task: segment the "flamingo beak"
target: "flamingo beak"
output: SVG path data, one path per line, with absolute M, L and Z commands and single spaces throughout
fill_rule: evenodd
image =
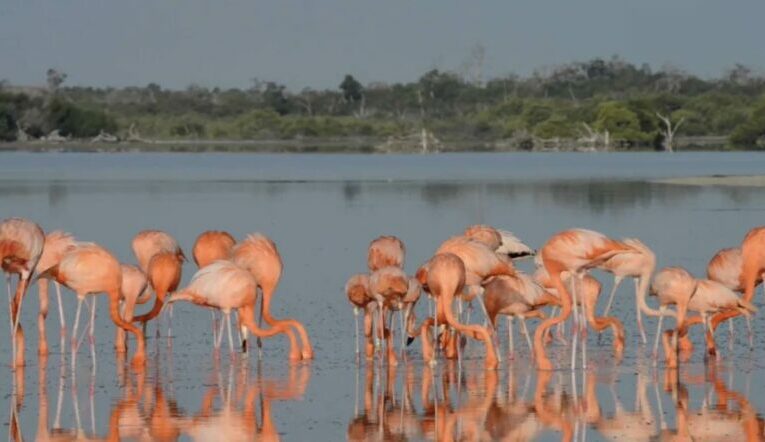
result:
M 412 343 L 416 338 L 417 337 L 408 336 L 410 337 L 407 337 L 406 345 L 407 347 L 411 345 Z

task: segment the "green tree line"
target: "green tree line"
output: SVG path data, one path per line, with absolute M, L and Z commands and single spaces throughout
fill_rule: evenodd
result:
M 288 139 L 304 137 L 403 136 L 426 128 L 441 139 L 495 140 L 500 139 L 580 139 L 605 134 L 615 147 L 660 146 L 667 134 L 661 116 L 678 125 L 677 136 L 726 136 L 730 145 L 752 148 L 765 147 L 765 77 L 742 65 L 735 65 L 719 78 L 705 79 L 674 68 L 653 69 L 648 65 L 637 66 L 618 57 L 557 65 L 526 76 L 509 75 L 482 82 L 468 80 L 455 72 L 430 70 L 414 82 L 389 84 L 379 83 L 362 84 L 350 74 L 340 79 L 336 89 L 291 91 L 277 82 L 253 80 L 250 89 L 220 89 L 192 85 L 183 90 L 170 90 L 153 83 L 143 87 L 106 88 L 66 87 L 64 74 L 50 69 L 47 86 L 39 93 L 27 93 L 7 84 L 0 85 L 0 140 L 15 140 L 21 130 L 34 139 L 58 129 L 60 135 L 75 138 L 93 137 L 103 131 L 125 138 L 129 132 L 140 133 L 141 137 L 160 139 Z

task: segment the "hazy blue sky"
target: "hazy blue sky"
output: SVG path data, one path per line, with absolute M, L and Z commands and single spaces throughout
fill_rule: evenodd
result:
M 761 69 L 765 63 L 765 1 L 761 0 L 559 0 L 424 1 L 410 0 L 284 0 L 276 1 L 236 0 L 0 0 L 0 76 L 16 84 L 43 84 L 47 67 L 58 67 L 69 74 L 68 85 L 144 85 L 153 81 L 165 87 L 181 88 L 193 83 L 209 86 L 246 87 L 252 77 L 278 81 L 291 87 L 337 87 L 344 73 L 352 73 L 363 82 L 413 80 L 429 68 L 456 69 L 467 59 L 470 49 L 479 43 L 486 48 L 485 72 L 488 76 L 514 72 L 526 75 L 535 68 L 558 63 L 619 54 L 636 63 L 649 62 L 656 68 L 667 62 L 703 76 L 716 76 L 737 61 Z

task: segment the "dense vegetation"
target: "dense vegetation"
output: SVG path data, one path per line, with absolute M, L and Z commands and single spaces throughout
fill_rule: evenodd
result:
M 639 67 L 616 57 L 559 65 L 524 78 L 512 75 L 483 82 L 470 81 L 455 73 L 432 70 L 410 83 L 363 85 L 348 74 L 334 91 L 305 89 L 294 93 L 277 83 L 254 80 L 251 89 L 210 89 L 193 85 L 184 90 L 167 90 L 154 83 L 143 87 L 108 88 L 64 87 L 65 75 L 52 69 L 48 73 L 48 87 L 32 94 L 6 84 L 0 87 L 0 140 L 15 140 L 20 128 L 33 139 L 57 130 L 65 137 L 88 138 L 107 131 L 124 139 L 137 134 L 146 139 L 288 139 L 304 137 L 337 137 L 360 136 L 385 138 L 413 134 L 425 128 L 441 140 L 511 140 L 519 147 L 528 147 L 540 140 L 560 139 L 586 143 L 609 143 L 618 147 L 659 146 L 667 135 L 661 116 L 679 128 L 676 135 L 688 137 L 726 136 L 730 145 L 762 148 L 765 135 L 765 78 L 738 64 L 719 79 L 703 79 L 669 67 L 654 72 L 647 64 Z

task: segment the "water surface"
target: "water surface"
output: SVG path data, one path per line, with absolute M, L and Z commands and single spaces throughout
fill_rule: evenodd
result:
M 655 179 L 715 175 L 758 175 L 765 166 L 765 156 L 754 153 L 636 154 L 463 154 L 424 156 L 173 154 L 36 154 L 0 153 L 0 217 L 21 216 L 38 221 L 46 231 L 61 229 L 109 248 L 124 262 L 135 262 L 129 247 L 132 236 L 142 229 L 159 228 L 174 234 L 188 254 L 197 235 L 207 229 L 226 229 L 239 238 L 251 232 L 264 232 L 277 243 L 286 269 L 273 303 L 275 317 L 296 317 L 306 324 L 316 349 L 316 361 L 290 366 L 286 359 L 287 339 L 265 340 L 262 358 L 255 352 L 230 360 L 225 346 L 219 360 L 213 357 L 209 313 L 189 304 L 175 307 L 172 339 L 154 337 L 155 326 L 149 325 L 149 366 L 141 377 L 125 369 L 112 350 L 113 329 L 102 298 L 97 305 L 97 369 L 93 371 L 86 347 L 80 354 L 75 377 L 59 353 L 57 317 L 54 303 L 47 323 L 52 353 L 45 362 L 36 359 L 36 287 L 29 292 L 22 319 L 27 334 L 28 368 L 0 385 L 0 392 L 8 404 L 8 432 L 18 431 L 27 439 L 44 439 L 49 432 L 78 431 L 92 438 L 181 439 L 209 440 L 226 429 L 228 439 L 280 436 L 284 440 L 429 439 L 446 434 L 488 440 L 515 435 L 555 440 L 569 434 L 589 440 L 631 437 L 641 439 L 689 431 L 716 431 L 734 439 L 763 426 L 758 412 L 765 407 L 765 398 L 754 393 L 765 389 L 762 338 L 751 352 L 744 343 L 742 323 L 736 345 L 729 346 L 727 332 L 717 332 L 723 360 L 705 367 L 700 352 L 680 371 L 679 382 L 653 364 L 637 341 L 631 283 L 618 291 L 615 315 L 624 321 L 628 332 L 625 359 L 617 366 L 609 354 L 610 337 L 591 341 L 593 369 L 572 378 L 568 370 L 540 376 L 530 369 L 529 355 L 518 336 L 519 354 L 494 374 L 480 369 L 481 345 L 470 345 L 464 367 L 443 363 L 434 369 L 422 365 L 418 343 L 409 349 L 408 362 L 393 370 L 382 367 L 358 369 L 353 356 L 353 317 L 342 291 L 347 276 L 365 270 L 366 246 L 378 234 L 397 234 L 407 245 L 407 270 L 411 272 L 432 254 L 440 242 L 472 223 L 486 223 L 509 229 L 536 248 L 552 234 L 568 227 L 588 227 L 615 237 L 639 237 L 656 252 L 660 266 L 681 264 L 700 277 L 715 250 L 738 244 L 750 227 L 762 224 L 765 196 L 759 188 L 742 186 L 690 186 L 656 183 Z M 6 333 L 0 341 L 0 363 L 7 368 L 10 349 Z M 71 323 L 76 303 L 71 293 L 65 292 L 66 316 Z M 197 269 L 188 262 L 184 268 L 184 284 Z M 765 332 L 761 318 L 755 318 L 755 337 Z M 607 291 L 611 285 L 609 275 L 597 274 Z M 555 347 L 554 356 L 566 360 L 566 348 Z M 652 338 L 655 320 L 646 321 Z M 615 433 L 620 428 L 631 428 L 627 435 Z

